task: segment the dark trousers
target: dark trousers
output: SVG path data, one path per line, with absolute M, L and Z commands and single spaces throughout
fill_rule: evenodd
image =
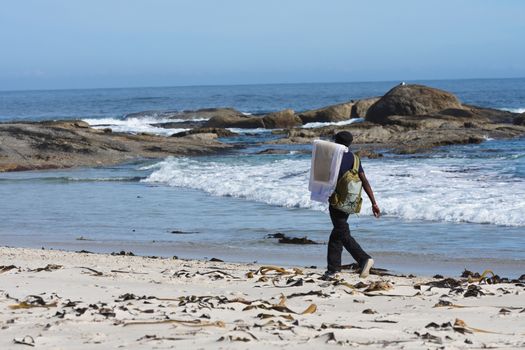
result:
M 341 267 L 341 259 L 343 247 L 349 252 L 357 263 L 361 266 L 370 256 L 366 253 L 352 236 L 351 237 L 349 226 L 347 222 L 349 214 L 348 214 L 329 206 L 330 217 L 333 224 L 333 229 L 329 238 L 327 259 L 328 265 L 327 269 L 330 271 L 340 271 Z

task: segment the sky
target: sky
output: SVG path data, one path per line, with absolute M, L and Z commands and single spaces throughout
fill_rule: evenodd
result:
M 349 0 L 141 0 L 0 0 L 0 90 L 203 85 L 322 82 L 389 81 L 428 79 L 497 78 L 525 77 L 525 0 L 369 0 L 365 1 Z

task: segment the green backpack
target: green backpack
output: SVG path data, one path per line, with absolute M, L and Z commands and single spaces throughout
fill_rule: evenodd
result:
M 360 160 L 358 156 L 354 155 L 354 164 L 352 169 L 347 171 L 338 181 L 334 192 L 329 199 L 330 204 L 335 208 L 346 213 L 353 214 L 357 214 L 361 211 L 362 201 L 361 193 L 362 191 L 362 183 L 358 174 Z

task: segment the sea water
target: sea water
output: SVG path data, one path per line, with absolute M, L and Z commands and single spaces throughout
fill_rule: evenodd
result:
M 271 146 L 283 148 L 288 153 L 275 155 L 257 154 L 266 147 L 255 146 L 218 156 L 194 157 L 172 157 L 160 160 L 144 160 L 112 167 L 22 172 L 0 174 L 0 245 L 42 247 L 109 252 L 129 249 L 137 254 L 172 256 L 191 258 L 218 257 L 226 260 L 325 267 L 326 242 L 332 227 L 324 204 L 310 201 L 308 192 L 309 162 L 308 146 Z M 349 219 L 352 233 L 380 266 L 403 272 L 459 274 L 463 268 L 479 270 L 490 268 L 501 274 L 520 276 L 525 270 L 525 139 L 490 140 L 478 145 L 440 147 L 428 153 L 401 156 L 385 152 L 382 159 L 363 159 L 363 164 L 384 215 L 379 221 L 371 216 L 369 203 L 365 197 L 363 213 Z M 123 119 L 126 114 L 143 110 L 178 110 L 232 105 L 246 113 L 257 113 L 291 107 L 302 110 L 364 97 L 384 94 L 393 83 L 350 84 L 317 84 L 234 87 L 207 87 L 21 92 L 0 92 L 0 113 L 4 120 L 22 119 L 29 120 L 70 118 L 75 117 L 89 120 L 92 124 L 122 126 L 122 131 L 141 132 L 155 120 L 155 112 L 131 121 Z M 525 105 L 525 79 L 510 80 L 452 81 L 424 82 L 456 92 L 463 102 L 518 111 Z M 266 236 L 278 232 L 297 237 L 307 236 L 321 244 L 305 246 L 284 245 Z M 259 140 L 276 137 L 260 129 Z M 344 252 L 343 263 L 351 263 L 351 258 Z M 242 136 L 224 142 L 242 141 Z

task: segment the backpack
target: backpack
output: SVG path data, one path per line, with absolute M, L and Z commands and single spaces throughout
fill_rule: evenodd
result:
M 334 192 L 329 199 L 330 204 L 335 208 L 346 213 L 353 214 L 357 214 L 361 211 L 362 201 L 361 193 L 362 191 L 362 183 L 359 177 L 358 173 L 360 162 L 359 157 L 354 154 L 354 161 L 353 168 L 344 173 L 342 177 L 338 181 Z

